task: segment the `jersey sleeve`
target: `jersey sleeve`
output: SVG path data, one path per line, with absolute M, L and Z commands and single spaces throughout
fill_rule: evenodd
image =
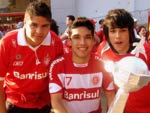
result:
M 8 69 L 9 60 L 11 55 L 10 56 L 11 51 L 9 51 L 10 49 L 9 50 L 10 46 L 9 48 L 10 44 L 10 43 L 5 40 L 5 37 L 2 37 L 4 38 L 0 40 L 0 78 L 1 78 L 5 77 L 6 73 L 7 73 Z
M 63 88 L 63 84 L 64 80 L 62 71 L 63 67 L 63 65 L 59 62 L 63 60 L 63 57 L 60 58 L 55 60 L 51 63 L 49 73 L 50 71 L 49 76 L 49 93 L 56 93 L 61 92 Z

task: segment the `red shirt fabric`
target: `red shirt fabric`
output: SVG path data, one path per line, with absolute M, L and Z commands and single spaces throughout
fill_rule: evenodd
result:
M 9 33 L 1 40 L 0 51 L 0 78 L 5 78 L 4 82 L 4 86 L 6 94 L 6 100 L 11 103 L 17 106 L 24 108 L 41 108 L 46 105 L 50 103 L 50 101 L 48 89 L 48 83 L 49 67 L 51 62 L 57 57 L 63 54 L 62 43 L 58 36 L 54 33 L 50 31 L 41 45 L 35 48 L 29 46 L 25 40 L 24 31 L 24 29 L 18 29 L 20 30 L 13 31 Z
M 100 43 L 104 41 L 105 39 L 104 32 L 102 28 L 100 30 L 96 32 L 96 33 L 100 40 Z
M 87 113 L 101 113 L 100 102 L 100 96 L 101 88 L 102 88 L 106 91 L 110 91 L 114 90 L 114 88 L 112 80 L 112 76 L 105 71 L 103 67 L 103 65 L 99 57 L 97 56 L 91 55 L 91 58 L 87 64 L 77 65 L 79 64 L 74 64 L 72 61 L 72 53 L 67 53 L 69 54 L 66 54 L 62 57 L 58 59 L 53 62 L 50 68 L 50 75 L 49 88 L 50 93 L 57 93 L 61 92 L 65 95 L 63 95 L 63 100 L 65 108 L 67 108 L 68 113 L 80 113 L 78 112 Z
M 148 85 L 139 90 L 135 92 L 131 92 L 129 95 L 129 98 L 128 98 L 124 112 L 125 113 L 150 113 L 150 82 Z M 105 61 L 105 60 L 118 61 L 122 58 L 126 57 L 127 56 L 134 56 L 134 54 L 129 53 L 122 55 L 116 54 L 118 53 L 113 52 L 109 45 L 105 40 L 104 42 L 102 42 L 99 46 L 97 50 L 97 54 Z M 144 60 L 150 69 L 150 46 L 149 44 L 145 42 L 143 46 L 143 50 L 140 53 L 138 57 Z

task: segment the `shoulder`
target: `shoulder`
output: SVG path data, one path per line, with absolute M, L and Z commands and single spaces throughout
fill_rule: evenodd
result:
M 53 61 L 51 64 L 51 67 L 57 66 L 61 68 L 63 68 L 61 66 L 65 67 L 63 66 L 69 62 L 71 58 L 71 54 L 69 53 L 67 53 L 62 55 L 61 56 L 54 60 Z
M 62 56 L 54 60 L 51 64 L 51 66 L 57 65 L 63 62 L 65 58 L 63 57 L 65 56 Z
M 8 44 L 13 42 L 11 41 L 15 42 L 13 41 L 17 41 L 18 30 L 14 30 L 12 31 L 11 31 L 5 34 L 3 38 L 1 40 L 1 44 L 5 44 L 6 42 L 6 45 L 10 45 Z
M 89 62 L 93 62 L 92 65 L 94 63 L 95 66 L 99 65 L 103 65 L 103 61 L 101 57 L 98 55 L 93 53 L 91 56 L 91 61 Z
M 11 38 L 16 38 L 18 34 L 18 30 L 14 30 L 12 31 L 11 31 L 5 34 L 4 38 L 5 40 Z
M 110 47 L 108 43 L 106 42 L 108 41 L 103 40 L 105 41 L 101 42 L 97 48 L 97 50 L 96 54 L 100 55 L 100 56 L 105 52 L 110 49 Z
M 53 43 L 57 44 L 61 44 L 62 46 L 62 42 L 60 38 L 55 32 L 51 31 L 50 32 L 51 38 Z

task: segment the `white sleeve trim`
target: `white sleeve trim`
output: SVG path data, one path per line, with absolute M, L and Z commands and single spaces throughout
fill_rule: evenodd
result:
M 55 83 L 49 83 L 49 93 L 54 93 L 58 92 L 63 88 Z

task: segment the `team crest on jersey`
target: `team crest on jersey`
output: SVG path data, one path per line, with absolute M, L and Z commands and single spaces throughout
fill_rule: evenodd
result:
M 48 65 L 51 59 L 49 55 L 47 55 L 44 59 L 44 64 L 47 65 Z
M 99 82 L 99 77 L 95 75 L 94 77 L 93 75 L 92 81 L 93 85 L 97 85 Z

